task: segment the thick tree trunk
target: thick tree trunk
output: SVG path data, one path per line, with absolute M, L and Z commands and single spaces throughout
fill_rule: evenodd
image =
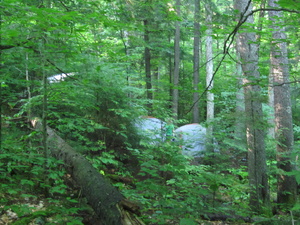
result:
M 262 213 L 266 210 L 269 211 L 269 193 L 267 173 L 265 146 L 264 138 L 265 138 L 264 126 L 261 97 L 261 89 L 259 84 L 257 83 L 260 76 L 258 69 L 258 46 L 256 43 L 256 38 L 255 33 L 244 32 L 239 33 L 237 37 L 237 50 L 240 54 L 244 76 L 245 111 L 246 115 L 247 142 L 248 156 L 248 166 L 250 189 L 250 206 L 253 212 Z M 239 19 L 252 10 L 252 4 L 247 0 L 235 0 L 235 9 L 239 10 L 240 14 Z M 247 20 L 248 24 L 253 24 L 254 22 L 253 16 L 249 16 Z
M 91 165 L 87 159 L 78 153 L 51 129 L 52 128 L 47 127 L 48 138 L 47 139 L 48 145 L 52 155 L 56 158 L 64 161 L 67 170 L 75 181 L 82 189 L 82 193 L 87 199 L 89 203 L 104 225 L 140 225 L 144 224 L 134 214 L 139 212 L 137 209 L 131 206 L 111 183 Z M 32 123 L 37 130 L 40 130 L 42 125 L 39 121 L 32 121 Z
M 275 135 L 277 146 L 277 165 L 280 171 L 282 171 L 278 177 L 278 187 L 277 200 L 279 204 L 288 204 L 291 208 L 296 202 L 296 194 L 297 190 L 295 177 L 284 174 L 287 172 L 291 172 L 293 169 L 293 160 L 291 157 L 294 141 L 291 102 L 289 80 L 289 74 L 288 61 L 287 46 L 286 42 L 287 38 L 284 27 L 280 25 L 282 14 L 280 11 L 270 11 L 269 14 L 270 19 L 273 23 L 272 41 L 270 61 L 271 63 L 271 67 L 270 74 L 273 79 L 274 108 L 275 114 Z M 269 0 L 269 5 L 272 9 L 278 7 L 277 0 Z
M 199 55 L 200 47 L 200 0 L 195 0 L 195 4 L 194 23 L 194 46 L 193 67 L 193 88 L 194 86 L 193 99 L 194 104 L 193 111 L 193 123 L 199 123 L 200 121 L 199 108 L 199 73 L 200 53 Z

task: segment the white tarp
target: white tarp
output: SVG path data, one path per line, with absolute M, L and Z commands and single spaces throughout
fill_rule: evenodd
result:
M 191 124 L 188 124 L 180 127 L 175 130 L 175 133 L 177 141 L 182 142 L 182 154 L 190 156 L 200 156 L 201 152 L 205 152 L 206 132 L 206 128 L 205 128 L 199 124 L 195 123 Z
M 138 129 L 140 134 L 146 138 L 157 143 L 158 143 L 164 140 L 164 134 L 163 129 L 166 123 L 161 120 L 157 118 L 151 117 L 142 117 L 138 121 L 137 120 L 135 124 Z
M 75 73 L 73 72 L 69 73 L 66 73 L 58 74 L 51 76 L 47 78 L 50 83 L 57 83 L 65 80 L 65 78 L 75 75 Z

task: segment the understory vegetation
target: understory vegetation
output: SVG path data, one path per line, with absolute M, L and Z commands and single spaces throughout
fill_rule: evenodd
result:
M 134 212 L 142 222 L 134 224 L 164 225 L 233 224 L 300 225 L 300 206 L 298 188 L 300 181 L 299 164 L 300 136 L 299 35 L 300 13 L 299 2 L 291 0 L 268 1 L 224 0 L 155 0 L 1 0 L 0 8 L 0 224 L 22 225 L 26 224 L 111 225 L 103 223 L 70 172 L 70 166 L 50 151 L 47 129 L 51 129 L 85 159 L 117 189 L 136 208 Z M 191 123 L 201 124 L 206 130 L 205 151 L 196 157 L 183 154 L 183 140 L 168 141 L 140 130 L 137 122 L 150 116 L 165 122 L 171 120 L 176 128 Z M 296 193 L 292 193 L 284 181 L 291 178 L 297 182 Z M 283 71 L 284 82 L 275 81 L 271 70 Z M 271 64 L 279 58 L 278 53 L 283 54 L 287 63 Z M 236 6 L 242 2 L 246 7 L 240 12 Z M 272 97 L 277 96 L 277 107 L 271 104 Z M 41 120 L 41 129 L 35 128 L 34 123 Z M 278 33 L 285 34 L 284 38 L 275 38 Z M 275 48 L 279 43 L 286 47 L 279 49 Z M 254 64 L 253 70 L 247 68 L 249 64 Z M 257 157 L 261 152 L 265 159 Z M 269 2 L 279 7 L 268 6 Z M 272 16 L 269 12 L 280 13 Z
M 204 221 L 224 221 L 237 224 L 249 223 L 268 224 L 288 224 L 298 217 L 299 205 L 295 205 L 292 211 L 286 212 L 280 215 L 263 214 L 259 215 L 253 215 L 248 207 L 249 197 L 249 190 L 246 151 L 239 147 L 239 143 L 228 134 L 231 128 L 222 127 L 224 132 L 215 135 L 219 151 L 200 158 L 192 158 L 181 154 L 181 147 L 179 142 L 150 141 L 140 136 L 134 123 L 144 112 L 139 106 L 139 98 L 135 102 L 129 99 L 125 92 L 121 92 L 112 84 L 98 81 L 98 85 L 93 87 L 97 80 L 83 80 L 76 78 L 75 80 L 52 84 L 49 89 L 48 110 L 48 125 L 53 129 L 76 150 L 85 156 L 99 172 L 109 178 L 118 189 L 127 199 L 131 200 L 141 207 L 141 217 L 146 224 L 200 224 Z M 39 224 L 39 220 L 47 224 L 96 224 L 92 210 L 88 205 L 81 194 L 80 189 L 65 170 L 63 163 L 51 157 L 45 160 L 41 139 L 41 133 L 33 129 L 25 114 L 29 110 L 39 117 L 41 103 L 38 95 L 28 100 L 21 100 L 20 108 L 6 108 L 2 128 L 1 173 L 1 215 L 1 220 L 10 224 Z M 270 140 L 268 146 L 268 160 L 271 195 L 275 200 L 276 190 L 276 177 L 278 173 L 275 160 L 274 143 Z M 278 207 L 274 201 L 272 203 L 274 210 Z M 77 87 L 73 91 L 69 89 L 73 87 Z

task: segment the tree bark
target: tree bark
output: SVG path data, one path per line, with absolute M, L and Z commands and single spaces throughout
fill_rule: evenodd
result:
M 3 100 L 2 95 L 2 81 L 0 81 L 1 82 L 0 85 L 0 153 L 2 150 L 2 100 L 3 102 L 2 98 Z M 1 57 L 1 53 L 0 51 L 0 55 Z
M 260 75 L 258 69 L 258 46 L 256 43 L 255 33 L 244 31 L 237 34 L 237 50 L 240 54 L 244 76 L 245 111 L 246 115 L 247 143 L 248 157 L 248 167 L 250 190 L 250 206 L 253 212 L 259 213 L 266 212 L 265 210 L 269 211 L 269 192 L 266 161 L 265 144 L 264 139 L 265 137 L 263 115 L 261 97 L 261 89 L 258 83 Z M 251 1 L 245 0 L 235 0 L 235 7 L 240 13 L 239 18 L 241 18 L 252 10 L 252 6 Z M 249 16 L 247 20 L 247 24 L 253 24 L 254 22 L 253 16 Z
M 1 78 L 0 83 L 0 154 L 2 151 L 2 108 L 3 102 L 2 89 L 2 85 L 4 82 Z M 2 58 L 2 52 L 0 48 L 0 58 Z M 2 64 L 1 62 L 0 66 L 1 72 L 2 70 Z M 2 37 L 0 33 L 0 40 L 1 42 L 1 37 Z M 0 26 L 2 22 L 3 21 L 0 21 Z M 0 18 L 1 20 L 1 16 Z
M 46 197 L 47 196 L 48 198 L 49 192 L 48 188 L 49 184 L 48 174 L 49 172 L 49 151 L 47 145 L 47 125 L 48 105 L 48 82 L 45 70 L 45 61 L 44 56 L 42 50 L 40 50 L 40 55 L 42 66 L 41 70 L 42 75 L 42 79 L 43 87 L 42 85 L 43 90 L 43 94 L 42 113 L 42 142 L 44 154 L 44 159 L 45 157 L 46 162 L 44 166 L 44 179 L 45 187 L 44 192 Z
M 198 102 L 199 96 L 199 73 L 200 53 L 199 55 L 200 47 L 200 0 L 195 0 L 195 4 L 194 23 L 194 46 L 193 67 L 193 85 L 194 89 L 193 96 L 193 102 L 195 103 L 193 107 L 193 123 L 199 123 L 200 121 L 199 108 L 199 100 Z
M 208 141 L 207 139 L 208 149 L 212 149 L 213 139 L 212 137 L 213 133 L 213 128 L 212 121 L 214 118 L 214 95 L 211 91 L 213 88 L 213 50 L 212 41 L 213 43 L 212 36 L 212 13 L 210 3 L 208 2 L 205 7 L 206 11 L 206 23 L 207 27 L 206 34 L 206 62 L 207 60 L 206 67 L 206 76 L 207 98 L 207 122 L 208 124 L 207 129 L 207 133 Z
M 274 104 L 274 86 L 273 88 L 274 79 L 273 75 L 270 71 L 269 78 L 268 96 L 268 105 L 272 110 L 269 114 L 269 119 L 268 121 L 269 125 L 268 134 L 269 138 L 275 140 L 275 123 Z
M 152 107 L 152 98 L 153 100 L 152 92 L 152 88 L 151 69 L 151 54 L 149 46 L 149 40 L 150 42 L 149 33 L 149 22 L 146 18 L 146 20 L 144 20 L 144 36 L 145 46 L 146 44 L 144 51 L 145 70 L 146 80 L 146 88 L 147 98 L 149 103 L 147 105 L 148 110 L 151 111 Z
M 282 12 L 278 11 L 269 11 L 269 17 L 272 22 L 272 40 L 270 60 L 271 64 L 270 75 L 273 79 L 274 108 L 275 116 L 275 137 L 277 145 L 276 147 L 277 151 L 277 166 L 280 172 L 278 176 L 278 184 L 277 201 L 278 203 L 287 205 L 291 207 L 296 203 L 296 195 L 297 189 L 295 177 L 287 175 L 286 172 L 291 172 L 293 169 L 293 160 L 291 154 L 293 149 L 294 139 L 293 131 L 292 112 L 291 100 L 290 93 L 289 76 L 288 59 L 287 46 L 286 42 L 287 38 L 284 27 L 279 25 L 282 20 Z M 269 5 L 272 9 L 278 7 L 277 0 L 269 0 Z
M 236 106 L 235 113 L 236 111 L 235 129 L 235 133 L 234 135 L 237 141 L 240 145 L 242 150 L 246 149 L 246 134 L 245 117 L 244 119 L 245 113 L 245 101 L 243 88 L 243 74 L 242 67 L 240 61 L 240 57 L 238 52 L 236 52 L 238 61 L 236 64 L 236 73 L 238 89 L 236 93 Z
M 174 64 L 172 59 L 173 57 L 171 53 L 169 53 L 168 56 L 168 62 L 169 78 L 169 99 L 168 97 L 169 104 L 169 108 L 171 109 L 174 107 L 172 106 L 173 100 L 172 96 L 173 94 L 173 86 L 172 88 L 173 80 L 173 71 L 174 73 L 173 66 Z M 169 34 L 168 39 L 168 43 L 171 44 L 171 37 Z
M 174 46 L 174 66 L 173 85 L 173 96 L 172 100 L 173 104 L 172 108 L 174 119 L 177 119 L 178 117 L 179 94 L 179 90 L 178 87 L 179 83 L 180 63 L 180 21 L 176 21 L 175 35 Z M 176 11 L 179 18 L 180 15 L 180 4 L 181 4 L 180 0 L 176 0 Z
M 47 127 L 47 133 L 48 135 L 47 142 L 52 155 L 56 158 L 64 161 L 67 170 L 75 181 L 82 189 L 82 193 L 87 199 L 89 203 L 94 210 L 96 214 L 104 225 L 143 225 L 144 223 L 138 219 L 135 214 L 139 214 L 138 209 L 133 207 L 118 191 L 106 178 L 95 169 L 87 159 L 77 152 L 60 137 L 51 128 Z M 32 124 L 37 130 L 41 130 L 42 126 L 41 122 L 32 119 Z

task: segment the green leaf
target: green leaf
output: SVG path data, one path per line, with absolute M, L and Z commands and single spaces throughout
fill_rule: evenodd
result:
M 181 218 L 180 221 L 179 225 L 180 224 L 181 225 L 197 225 L 197 224 L 193 219 L 185 218 Z
M 174 179 L 169 179 L 171 180 L 167 180 L 166 182 L 168 185 L 173 184 L 177 183 L 176 182 L 176 180 Z
M 19 192 L 17 190 L 13 189 L 9 189 L 6 191 L 10 194 L 17 194 Z
M 69 197 L 65 198 L 70 202 L 73 203 L 77 203 L 79 202 L 75 199 L 73 199 Z
M 62 194 L 66 193 L 66 190 L 67 186 L 65 185 L 58 185 L 60 186 L 55 186 L 50 189 L 50 192 L 53 193 L 57 193 Z
M 37 198 L 37 196 L 29 194 L 21 194 L 21 197 L 26 198 L 35 198 L 33 199 Z
M 22 185 L 29 184 L 27 185 L 33 186 L 36 184 L 34 182 L 30 180 L 22 179 L 21 182 Z

